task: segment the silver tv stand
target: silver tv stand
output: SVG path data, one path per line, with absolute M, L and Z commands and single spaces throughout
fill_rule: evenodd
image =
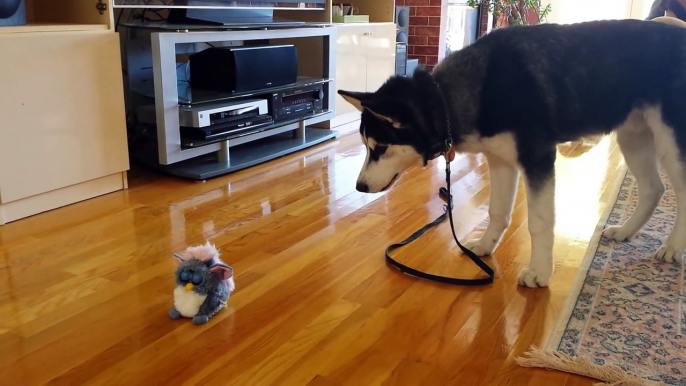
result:
M 203 180 L 246 168 L 304 149 L 337 137 L 337 132 L 329 129 L 307 127 L 334 119 L 335 103 L 336 27 L 325 24 L 307 24 L 284 28 L 263 28 L 259 29 L 198 26 L 152 26 L 148 27 L 139 25 L 134 28 L 151 28 L 152 65 L 154 78 L 154 92 L 158 150 L 157 159 L 152 161 L 151 156 L 144 162 L 166 173 L 196 180 Z M 297 120 L 275 124 L 266 130 L 232 139 L 190 147 L 182 142 L 179 124 L 179 104 L 185 102 L 179 98 L 180 87 L 177 78 L 177 44 L 192 43 L 214 43 L 259 40 L 311 38 L 320 36 L 323 40 L 321 77 L 310 77 L 316 83 L 322 83 L 325 92 L 324 112 Z

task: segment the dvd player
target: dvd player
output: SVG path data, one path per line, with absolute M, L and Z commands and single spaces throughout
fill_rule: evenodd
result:
M 235 137 L 254 132 L 259 129 L 273 124 L 273 120 L 271 115 L 258 115 L 251 117 L 245 118 L 238 120 L 205 127 L 195 127 L 181 126 L 180 131 L 181 135 L 186 138 L 204 141 L 227 139 L 231 137 Z
M 179 126 L 200 128 L 220 124 L 238 121 L 247 118 L 268 114 L 268 99 L 245 99 L 244 100 L 211 104 L 207 104 L 191 107 L 183 105 L 179 105 Z M 138 116 L 138 120 L 143 123 L 152 124 L 156 124 L 156 113 L 154 105 L 139 106 L 137 110 Z
M 265 99 L 250 99 L 244 100 L 191 107 L 179 106 L 179 122 L 180 126 L 201 128 L 239 120 L 255 116 L 263 115 L 268 113 L 268 101 Z

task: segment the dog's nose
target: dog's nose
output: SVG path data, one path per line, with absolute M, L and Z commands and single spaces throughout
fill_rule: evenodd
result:
M 360 192 L 366 193 L 369 192 L 369 188 L 367 184 L 358 182 L 356 185 L 356 190 Z

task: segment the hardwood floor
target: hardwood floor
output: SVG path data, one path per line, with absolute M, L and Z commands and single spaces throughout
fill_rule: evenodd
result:
M 592 385 L 592 380 L 549 371 L 520 368 L 513 361 L 532 344 L 543 345 L 560 312 L 599 217 L 608 201 L 606 187 L 619 177 L 616 171 L 624 161 L 610 137 L 578 157 L 558 159 L 556 271 L 550 288 L 526 289 L 516 286 L 517 273 L 528 262 L 529 246 L 524 189 L 520 186 L 513 221 L 497 253 L 486 261 L 498 267 L 500 277 L 493 286 L 473 288 L 453 287 L 412 279 L 385 265 L 382 251 L 440 214 L 443 204 L 436 193 L 444 180 L 444 163 L 437 159 L 425 169 L 411 169 L 390 192 L 370 195 L 355 192 L 355 180 L 365 156 L 358 137 L 354 134 L 301 153 L 225 177 L 197 183 L 139 171 L 131 174 L 129 191 L 104 196 L 0 227 L 0 379 L 4 385 L 60 384 L 145 385 L 203 384 L 208 385 Z M 168 317 L 174 283 L 172 253 L 208 239 L 218 246 L 235 271 L 237 288 L 227 307 L 204 326 L 195 326 L 187 319 L 172 321 Z M 483 156 L 459 156 L 452 162 L 458 237 L 465 240 L 484 231 L 489 193 L 488 173 Z M 440 274 L 470 277 L 480 275 L 476 267 L 458 253 L 445 223 L 411 246 L 395 253 L 405 263 Z M 578 147 L 561 150 L 568 155 L 579 155 Z

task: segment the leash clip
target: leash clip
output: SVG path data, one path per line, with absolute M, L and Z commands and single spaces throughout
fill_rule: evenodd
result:
M 445 149 L 443 155 L 446 160 L 446 171 L 449 172 L 450 170 L 450 162 L 452 162 L 455 156 L 455 152 L 453 151 L 452 140 L 453 139 L 449 138 L 445 140 Z

